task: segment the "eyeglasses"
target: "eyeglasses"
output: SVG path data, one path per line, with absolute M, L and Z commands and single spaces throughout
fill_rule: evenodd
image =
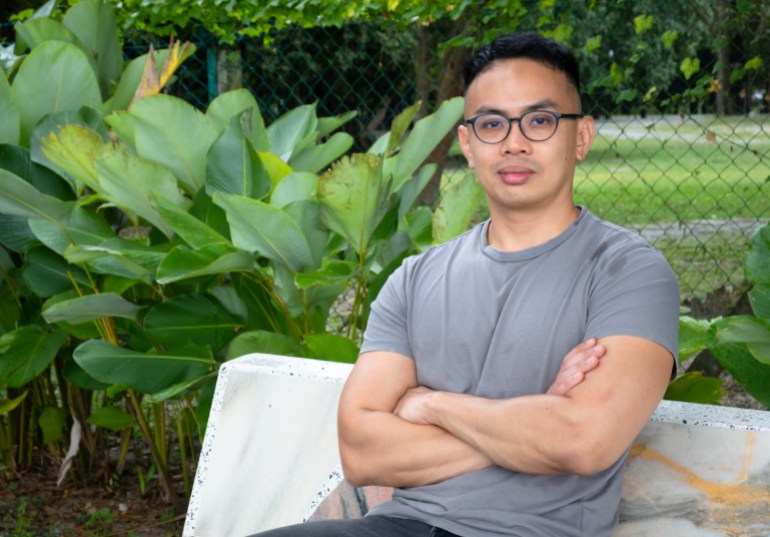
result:
M 518 122 L 522 135 L 532 141 L 546 141 L 556 133 L 560 119 L 580 119 L 584 114 L 564 114 L 542 110 L 535 110 L 526 113 L 517 118 L 510 118 L 494 113 L 482 113 L 465 121 L 471 125 L 476 136 L 481 142 L 492 144 L 500 143 L 508 137 L 511 131 L 513 122 Z

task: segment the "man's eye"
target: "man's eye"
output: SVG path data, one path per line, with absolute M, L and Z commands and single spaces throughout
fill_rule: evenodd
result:
M 555 118 L 549 114 L 540 114 L 536 115 L 533 115 L 528 121 L 529 124 L 535 127 L 539 127 L 550 126 L 555 122 Z
M 482 129 L 489 130 L 494 129 L 498 129 L 502 128 L 503 124 L 502 120 L 496 119 L 489 119 L 481 122 Z

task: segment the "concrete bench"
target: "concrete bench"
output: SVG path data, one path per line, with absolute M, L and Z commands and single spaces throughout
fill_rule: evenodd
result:
M 259 531 L 316 518 L 362 516 L 369 507 L 389 497 L 389 489 L 373 487 L 353 489 L 344 483 L 339 464 L 336 434 L 336 408 L 342 385 L 349 373 L 350 365 L 287 357 L 252 354 L 227 363 L 221 368 L 182 537 L 241 537 Z M 633 446 L 625 476 L 621 506 L 621 522 L 612 537 L 770 537 L 770 412 L 663 401 Z

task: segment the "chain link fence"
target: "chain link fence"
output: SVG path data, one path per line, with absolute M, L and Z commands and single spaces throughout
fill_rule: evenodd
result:
M 597 119 L 598 137 L 587 159 L 579 164 L 576 177 L 576 200 L 604 218 L 637 231 L 665 254 L 679 277 L 683 300 L 699 300 L 718 289 L 735 295 L 746 287 L 743 269 L 749 238 L 770 217 L 770 119 L 768 115 L 770 76 L 767 69 L 757 70 L 745 84 L 736 84 L 730 114 L 714 115 L 713 94 L 688 107 L 672 102 L 667 106 L 631 109 L 597 93 L 586 109 Z M 356 139 L 354 150 L 364 150 L 388 128 L 393 116 L 417 100 L 416 36 L 412 33 L 366 23 L 345 25 L 341 28 L 291 29 L 274 34 L 268 46 L 258 39 L 240 41 L 235 49 L 220 51 L 212 38 L 200 34 L 186 37 L 198 47 L 179 72 L 170 90 L 203 110 L 216 95 L 228 88 L 245 87 L 255 95 L 267 123 L 299 104 L 317 103 L 318 115 L 327 117 L 355 109 L 359 115 L 344 128 Z M 138 35 L 125 36 L 125 53 L 129 59 L 146 53 L 151 43 L 158 49 L 168 45 L 166 38 Z M 449 151 L 444 170 L 445 181 L 470 173 L 455 144 Z M 686 92 L 689 83 L 681 74 L 673 85 Z M 715 59 L 700 70 L 711 73 Z

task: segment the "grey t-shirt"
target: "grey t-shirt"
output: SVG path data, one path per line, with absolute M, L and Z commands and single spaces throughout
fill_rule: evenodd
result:
M 677 356 L 679 295 L 675 276 L 662 255 L 633 233 L 599 219 L 583 208 L 580 217 L 563 233 L 545 244 L 520 252 L 500 252 L 487 244 L 487 221 L 459 237 L 406 260 L 389 279 L 373 304 L 361 351 L 383 350 L 400 353 L 415 359 L 418 383 L 433 389 L 493 398 L 505 398 L 545 392 L 556 377 L 563 357 L 582 340 L 612 335 L 633 335 L 657 342 Z M 616 523 L 626 454 L 609 469 L 587 477 L 572 475 L 544 476 L 519 473 L 495 466 L 432 485 L 394 490 L 394 499 L 374 509 L 371 513 L 420 520 L 462 536 L 571 537 L 608 537 Z M 644 358 L 630 355 L 627 360 Z

